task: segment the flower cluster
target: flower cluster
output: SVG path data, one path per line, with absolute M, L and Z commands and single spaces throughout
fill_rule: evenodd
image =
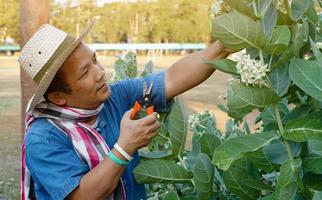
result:
M 247 85 L 259 86 L 260 87 L 264 86 L 268 86 L 265 80 L 264 79 L 266 76 L 266 72 L 270 71 L 267 67 L 267 64 L 266 64 L 261 61 L 255 60 L 256 59 L 251 59 L 249 54 L 247 54 L 244 52 L 240 52 L 235 55 L 235 60 L 237 63 L 236 68 L 241 77 L 241 82 L 245 83 Z
M 215 120 L 215 116 L 211 113 L 209 111 L 205 111 L 203 112 L 197 113 L 189 116 L 188 122 L 191 129 L 196 133 L 203 134 L 210 131 L 213 131 L 216 125 Z
M 316 45 L 316 46 L 318 49 L 322 49 L 322 43 L 321 42 L 317 42 Z
M 212 12 L 211 12 L 212 17 L 215 17 L 231 11 L 232 9 L 222 0 L 215 0 L 215 1 L 212 7 Z

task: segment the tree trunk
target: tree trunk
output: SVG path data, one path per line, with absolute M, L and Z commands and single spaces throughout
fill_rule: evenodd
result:
M 43 0 L 39 1 L 31 0 L 20 0 L 20 20 L 19 24 L 20 32 L 20 43 L 21 49 L 27 41 L 40 26 L 45 23 L 48 23 L 49 19 L 49 0 Z M 22 121 L 21 126 L 22 131 L 21 132 L 23 138 L 24 130 L 24 120 L 25 112 L 27 104 L 33 93 L 35 89 L 35 84 L 32 79 L 28 77 L 24 71 L 20 69 L 21 74 L 20 79 L 21 77 L 21 117 Z

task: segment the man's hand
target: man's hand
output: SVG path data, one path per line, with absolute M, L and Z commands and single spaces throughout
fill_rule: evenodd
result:
M 130 155 L 134 153 L 137 149 L 147 146 L 157 134 L 157 131 L 159 127 L 160 129 L 160 124 L 157 119 L 157 113 L 154 113 L 143 118 L 138 120 L 131 120 L 130 117 L 132 110 L 132 109 L 128 111 L 127 111 L 123 116 L 120 127 L 120 135 L 117 143 Z

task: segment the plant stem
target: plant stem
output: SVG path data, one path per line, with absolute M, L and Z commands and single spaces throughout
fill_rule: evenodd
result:
M 272 61 L 274 56 L 272 54 L 269 61 L 268 69 L 272 69 L 271 68 Z
M 264 58 L 262 49 L 259 49 L 259 53 L 261 62 L 264 63 Z
M 288 141 L 283 139 L 282 139 L 287 151 L 289 159 L 291 160 L 292 164 L 292 171 L 297 174 L 296 175 L 297 182 L 300 189 L 303 194 L 305 193 L 305 190 L 301 177 L 300 177 L 298 172 L 295 172 L 294 159 L 294 157 L 291 150 L 291 147 Z M 281 120 L 280 113 L 278 106 L 278 104 L 275 104 L 274 107 L 275 112 L 281 136 L 284 134 L 284 128 Z
M 185 169 L 187 169 L 187 168 L 184 161 L 179 154 L 178 156 L 177 156 L 180 162 Z
M 279 112 L 278 104 L 276 104 L 272 107 L 274 107 L 275 112 L 278 125 L 280 134 L 281 137 L 284 133 L 284 129 L 280 115 L 280 110 Z M 293 164 L 294 158 L 295 157 L 293 157 L 290 145 L 287 141 L 283 139 L 284 144 L 286 148 L 288 155 L 289 158 L 292 162 Z
M 258 17 L 259 17 L 259 15 L 257 9 L 256 1 L 254 0 L 252 0 L 252 4 L 255 16 Z
M 291 18 L 291 7 L 290 9 L 289 1 L 288 0 L 284 0 L 284 4 L 287 12 L 288 17 Z

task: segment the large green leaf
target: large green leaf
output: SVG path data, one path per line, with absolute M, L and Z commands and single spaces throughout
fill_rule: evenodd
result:
M 239 50 L 248 47 L 262 48 L 266 43 L 265 35 L 262 30 L 260 22 L 254 20 L 248 17 L 237 12 L 229 12 L 231 13 L 224 14 L 218 17 L 213 20 L 213 37 L 221 41 L 227 47 L 232 49 Z
M 301 24 L 299 23 L 294 25 L 295 27 L 294 33 L 293 33 L 295 36 L 293 43 L 294 49 L 293 47 L 293 51 L 296 56 L 300 56 L 300 52 L 301 48 L 305 45 L 308 39 L 309 33 L 309 27 L 308 22 L 304 21 L 303 24 Z
M 242 184 L 250 187 L 257 190 L 262 191 L 274 191 L 273 187 L 269 185 L 265 184 L 260 181 L 252 179 L 244 179 L 243 181 L 242 179 Z
M 275 93 L 273 89 L 266 87 L 258 88 L 260 87 L 246 86 L 246 85 L 242 83 L 237 83 L 239 84 L 234 84 L 229 87 L 228 89 L 227 104 L 229 109 L 239 111 L 239 112 L 245 110 L 251 110 L 256 108 L 260 108 L 273 104 L 278 103 L 279 99 L 278 95 Z
M 272 132 L 263 132 L 263 133 L 247 135 L 230 139 L 221 144 L 217 149 L 215 149 L 213 157 L 213 163 L 221 169 L 223 170 L 227 170 L 233 162 L 243 157 L 245 153 L 255 151 L 266 145 L 267 145 L 273 140 L 278 138 L 277 134 L 275 132 L 271 131 Z
M 201 200 L 208 200 L 212 194 L 212 189 L 214 174 L 214 169 L 210 159 L 207 155 L 201 153 L 200 155 L 199 153 L 199 158 L 195 166 L 193 173 L 193 178 L 195 185 L 195 187 L 198 193 Z
M 304 142 L 309 140 L 310 139 L 318 138 L 322 138 L 322 111 L 312 113 L 306 116 L 296 120 L 291 121 L 287 124 L 285 128 L 285 132 L 283 135 L 284 139 L 291 140 L 297 142 Z
M 288 74 L 288 66 L 284 66 L 275 69 L 269 74 L 269 78 L 276 93 L 280 96 L 281 96 L 285 95 L 288 91 L 289 86 L 291 82 L 291 80 Z
M 177 193 L 173 191 L 168 192 L 164 197 L 164 200 L 180 200 L 180 199 Z
M 288 160 L 287 162 L 283 163 L 281 167 L 280 168 L 280 175 L 277 182 L 276 189 L 281 189 L 286 187 L 291 183 L 295 181 L 301 168 L 302 163 L 301 159 L 297 159 L 293 160 Z
M 267 38 L 270 39 L 272 35 L 273 30 L 276 25 L 277 21 L 277 12 L 275 7 L 271 0 L 265 0 L 261 2 L 261 16 L 263 16 L 261 22 L 263 30 Z
M 288 154 L 286 148 L 281 140 L 274 140 L 267 146 L 263 148 L 263 151 L 266 156 L 272 163 L 277 164 L 282 164 L 289 159 L 288 156 Z M 293 155 L 298 157 L 301 151 L 301 144 L 297 143 L 290 142 L 291 150 Z
M 322 157 L 314 156 L 310 157 L 303 158 L 305 159 L 303 161 L 304 169 L 306 172 L 311 172 L 315 174 L 322 174 Z
M 274 164 L 270 161 L 268 156 L 264 153 L 263 149 L 259 149 L 259 150 L 252 152 L 246 154 L 247 158 L 257 167 L 260 169 L 264 170 L 266 172 L 272 172 L 275 168 L 276 170 L 276 165 Z
M 322 53 L 320 51 L 316 46 L 316 44 L 311 40 L 313 39 L 310 39 L 310 43 L 315 57 L 317 61 L 320 66 L 322 65 Z
M 233 0 L 224 0 L 224 2 L 228 4 L 231 8 L 233 8 L 241 13 L 242 13 L 250 17 L 255 19 L 257 18 L 253 11 L 252 6 L 252 2 L 249 0 L 237 0 L 239 1 Z
M 295 21 L 303 17 L 304 14 L 309 7 L 311 3 L 311 0 L 292 0 L 291 9 L 292 16 L 291 14 L 291 16 L 294 21 Z
M 299 87 L 308 94 L 313 97 L 320 101 L 322 101 L 322 66 L 321 66 L 316 62 L 318 61 L 311 61 L 300 59 L 295 59 L 297 58 L 293 59 L 292 58 L 289 69 L 289 74 L 292 81 Z
M 317 156 L 322 156 L 322 139 L 309 139 L 308 142 L 308 146 L 312 154 L 319 155 Z
M 295 198 L 297 191 L 297 186 L 296 182 L 292 182 L 283 188 L 277 190 L 273 193 L 275 197 L 273 198 L 276 200 L 295 200 Z
M 284 26 L 279 26 L 274 29 L 272 37 L 269 45 L 265 47 L 265 50 L 271 53 L 272 54 L 276 54 L 278 55 L 284 52 L 288 47 L 291 37 L 291 33 L 289 29 L 286 25 L 282 25 Z
M 220 139 L 215 135 L 213 134 L 204 134 L 200 137 L 201 151 L 201 152 L 206 154 L 207 155 L 211 158 L 212 158 L 214 150 L 218 147 L 221 143 Z
M 313 195 L 313 200 L 322 200 L 322 192 L 315 192 L 314 197 Z
M 170 139 L 172 144 L 172 154 L 176 157 L 177 155 L 181 155 L 184 149 L 187 132 L 188 125 L 187 122 L 187 118 L 183 104 L 179 101 L 176 101 L 173 106 L 169 115 L 169 126 L 168 130 L 170 135 Z
M 219 60 L 205 61 L 206 64 L 209 64 L 214 68 L 220 71 L 231 74 L 235 75 L 239 75 L 238 71 L 237 73 L 236 64 L 238 64 L 234 61 L 227 59 L 221 59 Z
M 245 159 L 241 159 L 243 160 L 238 161 L 230 168 L 226 171 L 224 171 L 223 178 L 225 184 L 229 191 L 233 193 L 243 200 L 254 200 L 258 198 L 260 194 L 260 191 L 244 184 L 242 184 L 242 180 L 248 179 L 252 179 L 253 177 L 250 173 L 249 175 L 250 168 L 249 170 L 251 164 Z
M 175 182 L 190 181 L 191 175 L 191 173 L 184 168 L 178 165 L 171 161 L 167 160 L 162 160 L 154 159 L 152 160 L 148 160 L 140 163 L 134 170 L 134 174 L 135 178 L 138 183 L 145 183 L 149 184 L 154 183 L 165 181 L 171 181 Z

